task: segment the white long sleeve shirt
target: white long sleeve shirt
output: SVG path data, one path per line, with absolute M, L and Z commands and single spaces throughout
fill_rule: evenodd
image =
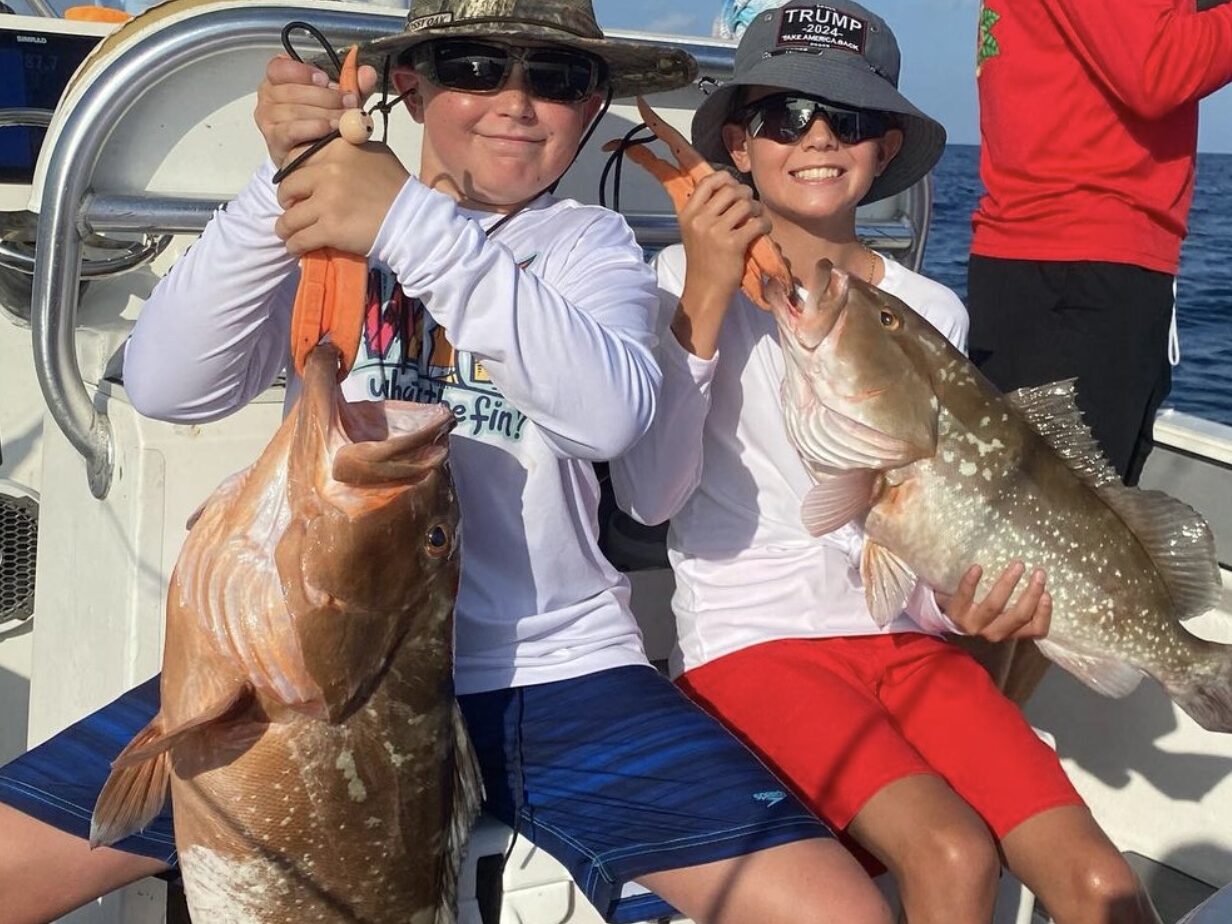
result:
M 451 466 L 462 514 L 462 574 L 456 610 L 456 686 L 461 694 L 550 681 L 647 661 L 628 605 L 629 585 L 598 550 L 596 514 L 599 493 L 591 462 L 619 455 L 645 432 L 653 416 L 661 376 L 652 352 L 655 279 L 623 218 L 607 210 L 544 195 L 487 238 L 484 231 L 501 216 L 462 210 L 451 200 L 410 179 L 396 199 L 372 248 L 367 322 L 355 366 L 343 387 L 349 401 L 387 397 L 449 404 L 458 422 L 450 440 Z M 232 413 L 264 389 L 287 364 L 291 307 L 299 268 L 272 230 L 280 213 L 268 163 L 157 286 L 140 315 L 125 354 L 125 387 L 134 406 L 148 416 L 179 422 L 207 421 Z M 288 402 L 299 389 L 290 381 Z
M 705 361 L 684 350 L 670 330 L 685 277 L 684 247 L 678 245 L 664 250 L 655 260 L 660 285 L 659 356 L 664 378 L 657 416 L 648 433 L 611 468 L 618 503 L 640 521 L 651 525 L 671 519 L 667 549 L 677 579 L 673 603 L 679 641 L 670 665 L 677 674 L 737 650 L 774 639 L 844 636 L 908 631 L 949 632 L 955 628 L 937 608 L 931 592 L 919 586 L 904 613 L 879 630 L 868 610 L 858 569 L 864 536 L 852 523 L 821 538 L 813 538 L 802 525 L 801 507 L 813 481 L 787 437 L 780 392 L 785 370 L 775 319 L 738 292 L 720 330 L 717 355 Z M 962 349 L 969 325 L 966 310 L 954 292 L 888 259 L 881 288 L 906 302 Z

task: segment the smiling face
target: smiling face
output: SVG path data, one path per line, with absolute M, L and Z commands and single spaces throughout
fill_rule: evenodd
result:
M 412 91 L 405 102 L 413 117 L 424 126 L 419 178 L 426 184 L 461 196 L 465 205 L 486 210 L 509 211 L 522 205 L 556 181 L 569 166 L 584 132 L 603 102 L 598 94 L 577 103 L 554 102 L 530 96 L 520 64 L 515 64 L 504 87 L 492 93 L 471 93 L 440 88 L 409 69 L 397 69 L 392 76 L 399 93 Z
M 723 127 L 723 137 L 736 167 L 742 172 L 751 174 L 760 198 L 768 212 L 802 223 L 853 216 L 856 207 L 902 146 L 902 131 L 892 128 L 884 137 L 847 145 L 839 141 L 826 119 L 819 116 L 814 119 L 805 132 L 796 142 L 784 144 L 765 137 L 752 137 L 742 124 L 730 123 Z M 781 88 L 755 87 L 746 91 L 744 105 L 784 92 Z

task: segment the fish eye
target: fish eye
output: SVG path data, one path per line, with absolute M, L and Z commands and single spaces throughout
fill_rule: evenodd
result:
M 896 330 L 900 325 L 900 320 L 894 313 L 887 309 L 880 309 L 879 319 L 883 327 L 892 330 Z
M 425 538 L 425 548 L 428 554 L 434 557 L 441 557 L 447 554 L 451 549 L 452 543 L 450 533 L 446 525 L 438 523 L 429 529 Z

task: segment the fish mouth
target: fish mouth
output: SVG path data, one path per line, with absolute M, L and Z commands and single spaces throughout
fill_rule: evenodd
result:
M 443 467 L 448 453 L 448 435 L 455 425 L 454 415 L 445 405 L 431 405 L 389 401 L 385 402 L 365 402 L 360 414 L 351 414 L 352 406 L 344 402 L 338 406 L 341 426 L 336 430 L 350 439 L 341 439 L 333 452 L 332 478 L 339 483 L 355 486 L 416 483 L 422 480 L 432 472 Z M 375 420 L 378 412 L 383 419 Z
M 816 351 L 827 338 L 841 332 L 851 285 L 851 276 L 842 270 L 835 268 L 830 260 L 822 259 L 816 264 L 806 300 L 800 302 L 779 283 L 772 280 L 766 287 L 767 298 L 775 318 L 786 341 L 808 353 Z
M 304 385 L 299 412 L 306 460 L 316 457 L 337 484 L 351 486 L 404 486 L 420 482 L 444 465 L 448 449 L 448 435 L 455 423 L 454 415 L 445 405 L 392 401 L 347 401 L 338 382 L 341 354 L 331 343 L 323 343 L 312 349 L 304 368 Z

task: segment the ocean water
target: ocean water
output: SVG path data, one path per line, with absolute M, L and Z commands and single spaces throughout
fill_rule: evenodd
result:
M 1173 389 L 1164 405 L 1232 426 L 1232 154 L 1200 154 L 1196 187 L 1190 218 L 1189 235 L 1183 247 L 1178 290 L 1178 325 L 1182 360 L 1173 372 Z M 965 296 L 967 258 L 971 235 L 970 217 L 983 190 L 978 175 L 978 147 L 969 145 L 950 145 L 935 172 L 935 198 L 933 219 L 925 257 L 924 272 Z

